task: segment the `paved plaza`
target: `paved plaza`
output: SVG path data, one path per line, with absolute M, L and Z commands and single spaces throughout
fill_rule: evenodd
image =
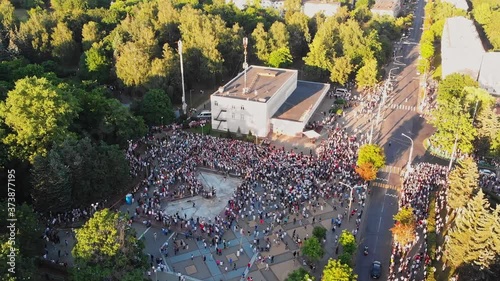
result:
M 215 246 L 211 246 L 210 241 L 200 235 L 186 236 L 183 232 L 179 231 L 163 235 L 159 226 L 154 225 L 149 228 L 137 221 L 133 225 L 141 238 L 145 239 L 145 251 L 149 256 L 153 255 L 154 259 L 161 256 L 167 265 L 168 272 L 151 271 L 151 280 L 178 280 L 178 274 L 185 276 L 186 280 L 205 280 L 210 281 L 229 280 L 234 281 L 241 280 L 242 276 L 251 277 L 256 281 L 284 281 L 289 273 L 303 265 L 302 256 L 294 260 L 293 251 L 300 252 L 299 247 L 292 238 L 293 234 L 301 239 L 312 236 L 313 226 L 323 225 L 328 230 L 325 246 L 326 256 L 319 262 L 315 275 L 319 276 L 322 267 L 326 264 L 328 257 L 336 257 L 335 248 L 336 235 L 339 235 L 344 228 L 352 232 L 356 227 L 354 215 L 349 223 L 345 219 L 341 226 L 332 232 L 331 219 L 347 212 L 347 204 L 342 205 L 337 201 L 320 199 L 319 206 L 309 206 L 305 218 L 301 215 L 291 215 L 289 221 L 280 225 L 274 224 L 270 235 L 264 235 L 263 230 L 271 226 L 272 218 L 265 219 L 261 222 L 258 218 L 250 217 L 240 220 L 222 235 L 221 241 L 225 242 L 226 246 L 218 245 L 222 250 L 221 254 L 217 254 Z M 237 178 L 229 176 L 225 180 L 223 175 L 207 172 L 201 172 L 199 176 L 204 185 L 213 186 L 222 198 L 206 199 L 199 196 L 192 198 L 165 203 L 165 209 L 172 213 L 179 212 L 180 216 L 207 218 L 213 218 L 223 211 L 234 190 L 241 181 Z M 265 247 L 268 237 L 271 245 L 270 251 L 266 252 L 257 251 L 253 249 L 255 239 L 259 239 L 258 248 Z M 287 233 L 283 242 L 278 242 L 275 234 L 281 230 Z M 361 203 L 358 203 L 358 194 L 355 198 L 352 208 L 361 211 Z M 168 242 L 168 250 L 166 255 L 160 254 L 160 247 Z M 184 246 L 179 247 L 179 252 L 174 254 L 174 243 L 181 244 L 181 239 Z M 257 187 L 257 194 L 263 194 L 263 188 Z M 123 208 L 131 208 L 136 206 L 124 205 Z M 336 205 L 338 210 L 333 209 L 332 204 Z M 191 206 L 195 201 L 195 207 Z M 258 234 L 254 236 L 256 229 Z M 273 262 L 269 261 L 272 256 Z

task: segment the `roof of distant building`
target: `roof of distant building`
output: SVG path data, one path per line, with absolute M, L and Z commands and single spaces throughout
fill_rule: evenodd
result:
M 398 0 L 378 0 L 380 1 L 376 1 L 374 5 L 372 6 L 371 10 L 388 10 L 392 11 L 399 3 L 398 4 Z
M 340 5 L 340 1 L 336 0 L 304 0 L 303 3 L 304 4 L 336 4 Z
M 481 85 L 493 94 L 500 95 L 500 52 L 488 52 L 483 55 L 479 76 L 478 80 Z
M 314 82 L 304 81 L 299 80 L 297 83 L 297 87 L 282 105 L 276 112 L 273 117 L 273 118 L 290 120 L 295 121 L 303 122 L 303 119 L 315 104 L 325 90 L 330 89 L 328 84 Z
M 469 6 L 466 0 L 442 0 L 442 2 L 450 3 L 451 4 L 457 8 L 462 9 L 467 11 L 469 8 Z
M 282 86 L 291 78 L 297 75 L 298 70 L 294 70 L 266 67 L 256 66 L 252 65 L 247 69 L 246 80 L 246 87 L 248 91 L 244 93 L 245 83 L 245 71 L 241 72 L 234 78 L 212 95 L 232 98 L 245 99 L 263 102 L 267 102 L 273 95 L 277 93 Z
M 442 41 L 441 43 L 443 47 L 448 48 L 468 49 L 472 52 L 485 52 L 483 45 L 473 21 L 460 16 L 461 17 L 454 17 L 446 19 L 443 32 Z

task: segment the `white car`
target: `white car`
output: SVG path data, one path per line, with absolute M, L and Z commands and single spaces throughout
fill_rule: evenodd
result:
M 490 170 L 486 169 L 480 169 L 479 172 L 480 175 L 493 176 L 493 177 L 497 175 L 496 174 Z

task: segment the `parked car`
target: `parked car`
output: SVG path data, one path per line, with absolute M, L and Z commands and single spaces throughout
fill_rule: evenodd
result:
M 197 118 L 202 119 L 211 119 L 212 116 L 210 111 L 206 110 L 202 111 L 201 110 L 200 114 L 197 115 Z
M 377 279 L 381 277 L 382 267 L 380 262 L 378 261 L 374 261 L 372 264 L 371 268 L 370 273 L 371 278 Z
M 480 175 L 493 176 L 493 177 L 497 175 L 492 171 L 487 169 L 480 169 L 479 172 Z

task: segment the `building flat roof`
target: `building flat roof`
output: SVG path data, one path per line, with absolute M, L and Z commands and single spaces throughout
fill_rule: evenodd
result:
M 245 83 L 244 72 L 239 73 L 239 74 L 216 92 L 212 95 L 241 99 L 247 99 L 259 102 L 267 102 L 282 87 L 284 83 L 297 74 L 297 70 L 293 70 L 256 66 L 251 65 L 247 70 L 247 84 L 248 92 L 244 94 Z
M 372 8 L 372 10 L 389 10 L 391 11 L 396 7 L 397 3 L 398 0 L 378 0 L 380 1 L 376 1 Z
M 304 81 L 298 81 L 297 87 L 283 104 L 276 112 L 272 118 L 289 120 L 292 121 L 302 122 L 304 117 L 313 107 L 318 100 L 321 96 L 324 91 L 329 88 L 329 85 L 321 83 Z
M 500 95 L 500 52 L 491 52 L 483 54 L 483 58 L 478 79 L 481 85 L 489 90 L 492 94 L 496 95 Z
M 451 48 L 467 49 L 468 52 L 472 52 L 483 53 L 485 52 L 483 45 L 476 28 L 472 20 L 467 19 L 461 16 L 457 17 L 447 18 L 443 29 L 442 40 L 442 49 L 446 48 L 453 49 Z

